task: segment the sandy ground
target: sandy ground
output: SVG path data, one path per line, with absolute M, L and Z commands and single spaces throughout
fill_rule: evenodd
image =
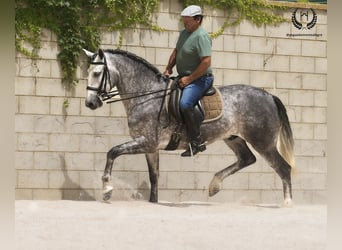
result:
M 291 208 L 286 208 L 268 204 L 251 205 L 191 202 L 183 203 L 175 203 L 161 202 L 157 204 L 152 204 L 145 201 L 116 201 L 111 203 L 80 201 L 16 201 L 15 216 L 15 228 L 16 249 L 24 249 L 45 250 L 54 249 L 67 250 L 102 249 L 125 250 L 176 250 L 180 249 L 209 250 L 214 249 L 245 250 L 281 250 L 285 249 L 294 250 L 320 250 L 326 249 L 327 210 L 325 205 L 296 205 Z

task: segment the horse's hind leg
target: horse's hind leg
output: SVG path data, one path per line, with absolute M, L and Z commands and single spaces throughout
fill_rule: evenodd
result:
M 151 186 L 150 195 L 150 202 L 158 202 L 158 187 L 159 167 L 159 152 L 157 151 L 158 152 L 145 154 L 148 166 L 149 172 L 149 177 Z
M 216 173 L 213 178 L 210 184 L 209 189 L 209 196 L 212 196 L 219 192 L 221 188 L 223 180 L 230 175 L 231 175 L 243 168 L 248 166 L 252 164 L 256 161 L 256 158 L 248 147 L 245 141 L 241 138 L 237 136 L 233 136 L 229 138 L 224 140 L 224 141 L 232 150 L 236 155 L 237 157 L 237 162 L 236 162 L 228 167 Z
M 273 150 L 269 150 L 266 152 L 259 152 L 270 164 L 271 166 L 281 178 L 283 185 L 284 201 L 284 205 L 289 207 L 292 206 L 292 197 L 291 176 L 291 166 L 285 161 L 276 148 L 271 149 Z

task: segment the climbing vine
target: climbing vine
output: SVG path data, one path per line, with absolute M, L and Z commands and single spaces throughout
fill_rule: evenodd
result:
M 124 34 L 124 30 L 129 28 L 134 29 L 141 25 L 153 30 L 162 31 L 162 28 L 156 25 L 152 17 L 158 6 L 158 0 L 15 0 L 16 10 L 15 14 L 16 47 L 17 51 L 36 61 L 39 57 L 41 30 L 44 28 L 52 31 L 56 36 L 59 49 L 58 59 L 60 63 L 63 74 L 63 82 L 66 86 L 71 87 L 77 83 L 76 74 L 75 75 L 79 56 L 82 48 L 86 48 L 90 50 L 96 50 L 99 46 L 101 41 L 100 37 L 101 29 L 114 30 L 119 31 L 120 37 L 118 43 L 120 47 Z M 227 11 L 229 14 L 220 30 L 211 35 L 215 37 L 222 33 L 226 27 L 239 24 L 244 18 L 258 25 L 265 24 L 275 24 L 285 20 L 274 13 L 276 7 L 269 4 L 264 0 L 222 0 L 218 1 L 210 0 L 179 0 L 182 5 L 196 4 L 205 8 L 208 6 Z M 238 13 L 233 18 L 231 13 Z

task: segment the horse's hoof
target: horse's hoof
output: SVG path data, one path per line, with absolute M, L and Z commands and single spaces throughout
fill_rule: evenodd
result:
M 211 197 L 218 193 L 221 189 L 222 183 L 220 179 L 218 177 L 214 176 L 210 184 L 209 189 L 209 196 Z
M 292 199 L 285 199 L 284 202 L 284 207 L 290 208 L 294 206 L 293 205 Z
M 112 196 L 113 187 L 109 186 L 108 186 L 104 189 L 103 194 L 103 200 L 106 201 L 110 200 Z

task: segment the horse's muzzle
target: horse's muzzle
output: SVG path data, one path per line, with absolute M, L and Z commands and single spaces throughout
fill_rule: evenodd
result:
M 85 106 L 91 109 L 92 110 L 94 110 L 102 106 L 103 104 L 103 102 L 99 99 L 101 98 L 95 97 L 97 98 L 93 98 L 89 100 L 87 98 L 85 101 Z

